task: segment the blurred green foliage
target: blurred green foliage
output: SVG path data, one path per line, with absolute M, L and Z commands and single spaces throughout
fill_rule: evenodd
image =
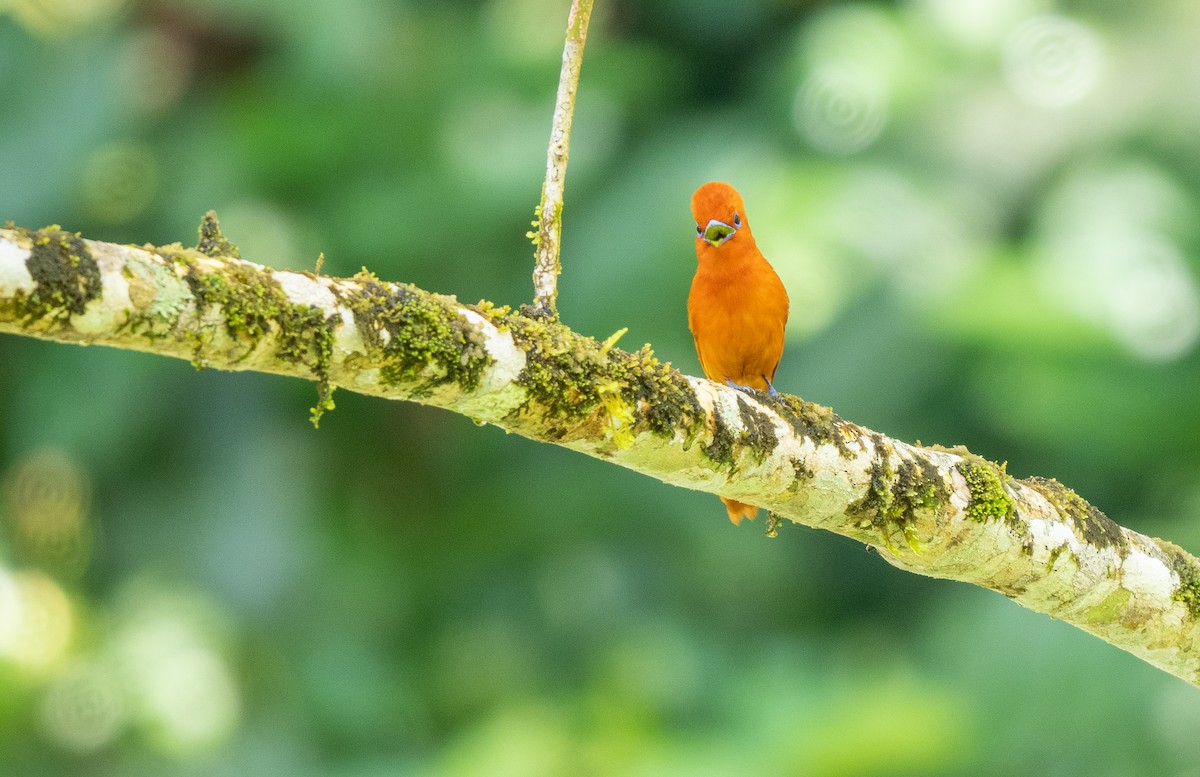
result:
M 759 526 L 730 527 L 718 502 L 433 410 L 340 393 L 317 433 L 307 423 L 315 387 L 268 376 L 203 373 L 159 357 L 2 337 L 0 357 L 0 774 L 37 775 L 647 775 L 1200 775 L 1200 698 L 1192 688 L 1091 637 L 977 590 L 900 573 L 851 542 L 795 527 L 766 542 Z M 1189 0 L 1001 0 L 822 3 L 799 0 L 599 0 L 583 73 L 566 206 L 560 309 L 569 325 L 600 338 L 628 325 L 627 346 L 651 341 L 660 357 L 697 373 L 683 308 L 694 261 L 687 198 L 699 182 L 725 178 L 745 194 L 760 243 L 792 291 L 791 337 L 776 384 L 898 438 L 967 445 L 1020 475 L 1057 476 L 1126 525 L 1200 551 L 1200 386 L 1197 204 L 1200 186 L 1200 6 Z M 30 228 L 51 223 L 117 242 L 193 242 L 199 215 L 214 207 L 246 258 L 278 267 L 311 268 L 321 251 L 329 275 L 371 271 L 442 292 L 515 304 L 530 298 L 531 248 L 524 236 L 539 192 L 567 0 L 7 0 L 0 10 L 0 216 Z

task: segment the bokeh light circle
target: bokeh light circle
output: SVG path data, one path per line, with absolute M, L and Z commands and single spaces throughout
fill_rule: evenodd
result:
M 97 219 L 112 223 L 125 222 L 141 214 L 151 204 L 158 189 L 159 165 L 149 147 L 141 144 L 117 143 L 98 149 L 89 156 L 85 163 L 82 177 L 85 203 L 91 214 Z
M 112 672 L 92 664 L 77 664 L 58 675 L 48 689 L 42 703 L 41 717 L 42 727 L 48 738 L 68 750 L 79 752 L 93 752 L 110 743 L 120 732 L 126 719 L 126 706 L 120 683 Z
M 6 630 L 0 634 L 0 655 L 31 672 L 40 672 L 53 669 L 68 650 L 74 630 L 74 616 L 71 602 L 60 586 L 50 577 L 38 571 L 30 570 L 9 574 L 0 569 L 0 627 Z
M 886 90 L 881 80 L 864 70 L 841 65 L 825 65 L 815 70 L 803 83 L 797 93 L 794 106 L 794 120 L 798 130 L 812 145 L 826 152 L 846 155 L 855 153 L 868 147 L 880 136 L 887 121 L 888 110 Z
M 8 4 L 19 22 L 31 30 L 47 36 L 60 36 L 81 31 L 86 27 L 116 16 L 125 10 L 128 0 L 9 0 Z
M 1200 337 L 1200 294 L 1178 247 L 1164 236 L 1144 231 L 1110 229 L 1096 235 L 1082 235 L 1051 242 L 1041 260 L 1040 272 L 1046 288 L 1080 317 L 1104 328 L 1133 354 L 1148 361 L 1166 362 L 1181 358 L 1193 348 Z
M 1028 102 L 1042 108 L 1063 108 L 1076 103 L 1091 93 L 1099 81 L 1103 64 L 1103 54 L 1098 39 L 1091 29 L 1076 21 L 1057 15 L 1043 15 L 1028 20 L 1017 26 L 1006 39 L 1003 50 L 1003 63 L 1006 80 L 1015 93 Z

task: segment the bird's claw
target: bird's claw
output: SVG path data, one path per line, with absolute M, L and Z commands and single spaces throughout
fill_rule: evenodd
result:
M 754 389 L 748 386 L 735 383 L 730 379 L 726 378 L 725 383 L 727 386 L 737 391 L 753 396 L 754 392 Z
M 728 387 L 751 396 L 755 395 L 756 389 L 751 387 L 735 383 L 730 379 L 726 377 L 725 383 Z M 767 392 L 770 397 L 776 400 L 782 401 L 781 396 L 768 378 L 762 376 L 767 385 Z

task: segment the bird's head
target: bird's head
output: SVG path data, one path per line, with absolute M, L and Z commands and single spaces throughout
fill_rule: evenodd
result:
M 697 240 L 717 248 L 732 240 L 742 229 L 749 233 L 744 204 L 740 195 L 731 185 L 721 182 L 708 182 L 699 187 L 692 196 L 691 207 L 695 222 Z

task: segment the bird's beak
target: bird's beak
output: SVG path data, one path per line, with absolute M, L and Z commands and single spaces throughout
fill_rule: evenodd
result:
M 715 219 L 709 221 L 701 238 L 714 247 L 718 247 L 732 237 L 737 230 L 735 227 Z

